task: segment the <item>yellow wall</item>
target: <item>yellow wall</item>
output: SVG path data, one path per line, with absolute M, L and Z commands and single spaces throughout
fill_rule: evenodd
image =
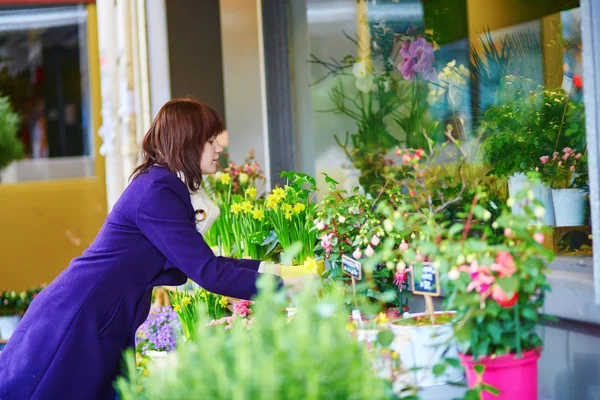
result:
M 91 243 L 103 222 L 107 211 L 104 166 L 104 159 L 98 154 L 101 141 L 97 134 L 100 123 L 100 87 L 96 9 L 96 5 L 88 5 L 88 24 L 87 28 L 89 77 L 92 111 L 92 129 L 94 133 L 96 149 L 96 178 L 70 179 L 0 185 L 0 290 L 12 289 L 19 290 L 44 282 L 48 283 L 67 267 L 71 259 L 79 255 Z

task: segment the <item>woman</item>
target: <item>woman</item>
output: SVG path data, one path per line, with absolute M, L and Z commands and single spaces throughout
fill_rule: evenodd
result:
M 93 243 L 35 299 L 0 356 L 0 400 L 114 399 L 113 382 L 119 372 L 122 353 L 125 348 L 134 345 L 135 332 L 148 315 L 153 287 L 160 285 L 180 285 L 190 278 L 209 291 L 236 298 L 249 299 L 257 293 L 256 281 L 259 277 L 260 261 L 216 257 L 196 229 L 190 193 L 200 188 L 203 174 L 216 173 L 218 155 L 223 150 L 215 138 L 225 128 L 221 117 L 208 105 L 189 99 L 179 99 L 168 102 L 159 112 L 143 141 L 143 162 L 133 173 L 131 182 L 113 208 Z M 282 278 L 276 277 L 280 286 Z

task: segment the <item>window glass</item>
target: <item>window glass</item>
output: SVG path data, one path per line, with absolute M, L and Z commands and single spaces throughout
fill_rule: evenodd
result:
M 0 10 L 0 116 L 0 122 L 4 128 L 3 139 L 0 143 L 0 178 L 2 183 L 11 183 L 94 175 L 94 155 L 90 122 L 87 67 L 86 18 L 85 8 L 75 7 L 38 8 Z
M 542 182 L 533 187 L 535 197 L 546 204 L 544 223 L 555 227 L 547 245 L 566 255 L 587 255 L 591 254 L 591 235 L 589 218 L 586 139 L 583 94 L 585 88 L 582 68 L 581 11 L 579 1 L 563 0 L 452 0 L 436 1 L 402 0 L 309 0 L 291 6 L 292 68 L 294 83 L 295 138 L 299 149 L 299 168 L 316 173 L 322 193 L 327 189 L 321 173 L 327 173 L 348 189 L 357 185 L 374 197 L 385 183 L 384 174 L 403 160 L 395 155 L 397 149 L 429 149 L 434 144 L 439 173 L 452 177 L 462 157 L 468 163 L 467 184 L 488 186 L 497 202 L 504 202 L 521 187 L 526 176 L 539 176 Z M 518 204 L 513 210 L 520 213 Z

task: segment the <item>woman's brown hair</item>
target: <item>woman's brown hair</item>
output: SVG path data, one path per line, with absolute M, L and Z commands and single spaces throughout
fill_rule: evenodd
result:
M 213 108 L 206 104 L 190 98 L 182 98 L 169 101 L 161 108 L 144 138 L 142 148 L 142 162 L 131 175 L 131 180 L 148 170 L 153 165 L 159 165 L 175 173 L 181 172 L 190 190 L 195 191 L 201 186 L 202 178 L 200 159 L 206 142 L 224 131 L 224 121 Z

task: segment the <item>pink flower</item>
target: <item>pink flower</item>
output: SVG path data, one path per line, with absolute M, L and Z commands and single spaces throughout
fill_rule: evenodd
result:
M 513 235 L 513 233 L 511 229 L 507 227 L 506 229 L 505 227 L 504 234 L 507 238 L 511 238 Z
M 562 151 L 564 152 L 562 153 L 569 154 L 573 153 L 573 150 L 569 147 L 565 147 Z
M 399 54 L 403 59 L 407 59 L 411 58 L 411 56 L 409 52 L 409 49 L 411 45 L 411 43 L 409 40 L 405 40 L 402 44 L 402 46 L 400 50 L 399 49 Z
M 402 251 L 406 251 L 409 247 L 408 243 L 407 243 L 404 241 L 403 240 L 399 247 L 400 250 Z
M 557 158 L 559 154 L 558 152 L 554 152 L 553 154 L 553 158 L 552 158 L 553 160 L 557 159 Z
M 396 156 L 400 156 L 402 155 L 402 151 L 400 149 L 396 149 L 396 153 L 395 151 Z
M 321 221 L 320 221 L 316 224 L 316 228 L 319 230 L 324 230 L 325 228 L 325 224 Z
M 502 277 L 511 277 L 516 271 L 515 263 L 513 258 L 510 253 L 505 251 L 500 251 L 496 256 L 496 263 L 491 265 L 491 270 L 497 272 Z
M 549 156 L 542 156 L 544 157 L 540 157 L 540 161 L 542 164 L 546 164 L 549 160 Z
M 365 255 L 368 257 L 370 257 L 374 255 L 374 251 L 372 247 L 369 245 L 368 245 L 365 251 Z
M 233 309 L 234 313 L 242 317 L 248 316 L 248 315 L 252 314 L 252 310 L 248 307 L 253 303 L 251 301 L 247 300 L 241 300 L 234 304 Z
M 407 269 L 397 270 L 395 274 L 393 282 L 401 291 L 403 282 L 405 282 L 407 278 L 407 273 L 412 271 L 412 268 L 405 268 Z
M 537 232 L 533 234 L 533 238 L 537 243 L 542 244 L 544 243 L 544 234 L 539 232 Z
M 437 79 L 437 74 L 433 65 L 435 61 L 434 54 L 434 50 L 432 44 L 427 42 L 423 37 L 421 37 L 411 44 L 409 50 L 410 55 L 418 60 L 413 69 L 416 72 L 421 72 L 423 79 L 433 81 Z
M 575 158 L 578 159 L 580 159 L 582 155 L 583 154 L 579 153 L 577 154 L 576 154 Z
M 332 246 L 331 239 L 333 236 L 333 234 L 331 233 L 329 234 L 325 234 L 321 236 L 321 247 L 326 250 L 327 253 L 330 253 L 332 249 Z
M 489 288 L 495 282 L 495 277 L 487 274 L 486 272 L 481 271 L 471 276 L 471 281 L 467 287 L 467 291 L 470 292 L 474 290 L 479 293 L 486 297 L 490 293 L 487 293 Z
M 352 255 L 353 255 L 353 258 L 357 260 L 361 258 L 362 257 L 362 253 L 359 248 L 356 248 Z
M 575 166 L 574 165 L 569 168 L 571 170 L 569 171 L 573 171 L 571 172 L 575 171 Z
M 380 238 L 376 235 L 373 235 L 372 240 L 371 238 L 371 243 L 373 246 L 377 246 L 380 242 Z
M 411 156 L 409 155 L 411 154 L 404 154 L 402 157 L 402 161 L 407 164 L 411 162 L 412 160 Z
M 402 74 L 405 80 L 410 81 L 414 80 L 415 74 L 414 68 L 415 64 L 415 61 L 411 58 L 407 58 L 409 59 L 406 59 L 398 65 L 398 69 Z
M 569 157 L 570 155 L 570 153 L 566 153 L 562 156 L 562 160 L 566 161 Z

